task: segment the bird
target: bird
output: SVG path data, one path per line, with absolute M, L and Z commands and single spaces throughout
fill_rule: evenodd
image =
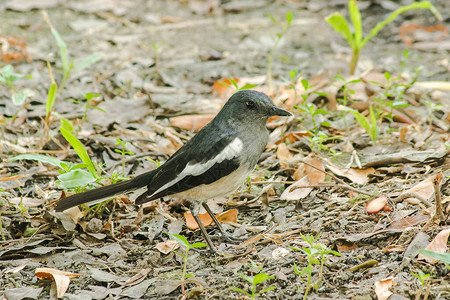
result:
M 263 93 L 253 90 L 241 90 L 232 95 L 213 119 L 169 158 L 166 162 L 155 169 L 137 176 L 132 179 L 69 196 L 58 201 L 54 211 L 60 212 L 84 203 L 93 202 L 97 203 L 120 195 L 143 189 L 145 191 L 136 198 L 135 204 L 139 205 L 149 201 L 168 196 L 182 198 L 190 202 L 189 208 L 203 235 L 211 251 L 217 252 L 199 217 L 199 209 L 203 206 L 214 222 L 221 233 L 229 240 L 234 239 L 223 228 L 218 220 L 206 203 L 208 199 L 229 194 L 237 189 L 244 181 L 256 165 L 268 142 L 269 135 L 266 125 L 268 119 L 272 116 L 293 116 L 290 112 L 274 105 L 270 97 Z

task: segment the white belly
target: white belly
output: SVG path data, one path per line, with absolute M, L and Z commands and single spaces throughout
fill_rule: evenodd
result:
M 237 170 L 222 178 L 210 184 L 201 185 L 191 189 L 171 196 L 176 197 L 182 198 L 191 201 L 203 201 L 212 198 L 225 195 L 232 192 L 238 188 L 244 181 L 250 172 L 248 166 L 242 164 Z

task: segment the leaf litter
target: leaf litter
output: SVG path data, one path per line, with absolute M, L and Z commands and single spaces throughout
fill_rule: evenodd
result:
M 302 297 L 306 285 L 293 271 L 294 263 L 301 268 L 307 265 L 307 258 L 288 247 L 308 247 L 302 236 L 320 234 L 319 243 L 341 253 L 342 257 L 329 256 L 323 267 L 324 275 L 310 295 L 328 298 L 354 299 L 360 297 L 387 299 L 391 294 L 413 299 L 420 285 L 412 274 L 422 270 L 432 275 L 429 292 L 433 296 L 448 297 L 449 272 L 444 265 L 418 253 L 422 249 L 447 253 L 450 204 L 448 184 L 448 59 L 425 49 L 444 49 L 449 37 L 443 30 L 418 26 L 406 27 L 400 37 L 384 32 L 387 43 L 372 42 L 361 62 L 360 75 L 334 78 L 334 74 L 346 72 L 345 54 L 332 32 L 324 30 L 322 17 L 313 14 L 318 10 L 325 15 L 340 8 L 324 1 L 315 1 L 316 5 L 255 3 L 252 9 L 238 1 L 223 5 L 216 1 L 184 4 L 155 1 L 138 11 L 129 3 L 109 0 L 106 6 L 98 1 L 84 1 L 92 5 L 65 4 L 60 1 L 10 3 L 0 10 L 4 23 L 13 24 L 2 37 L 2 63 L 14 63 L 15 72 L 32 75 L 13 82 L 17 89 L 29 88 L 33 92 L 23 105 L 13 105 L 11 87 L 0 85 L 2 118 L 0 197 L 1 238 L 0 243 L 0 294 L 8 299 L 40 298 L 52 295 L 101 299 L 109 297 L 138 299 L 159 297 L 176 298 L 182 294 L 181 285 L 186 287 L 186 296 L 225 299 L 238 297 L 229 287 L 245 288 L 238 273 L 253 276 L 261 271 L 274 276 L 264 287 L 276 286 L 264 294 L 267 298 L 282 299 Z M 214 238 L 220 250 L 235 252 L 229 259 L 215 259 L 208 253 L 191 251 L 187 269 L 192 277 L 180 281 L 182 261 L 173 252 L 177 246 L 166 233 L 183 234 L 191 244 L 202 240 L 200 233 L 183 221 L 187 203 L 181 200 L 165 198 L 138 209 L 131 204 L 133 196 L 122 196 L 106 203 L 104 207 L 83 208 L 61 214 L 51 211 L 61 194 L 57 180 L 62 166 L 70 168 L 81 161 L 59 133 L 59 118 L 68 118 L 77 129 L 77 136 L 95 162 L 116 176 L 128 177 L 156 168 L 180 147 L 216 113 L 233 91 L 231 78 L 240 86 L 259 84 L 256 89 L 267 92 L 264 58 L 272 45 L 268 36 L 274 30 L 264 16 L 268 9 L 279 17 L 289 8 L 309 15 L 302 26 L 294 26 L 282 40 L 280 51 L 289 56 L 292 62 L 274 61 L 277 89 L 273 93 L 275 103 L 294 112 L 295 118 L 269 120 L 270 142 L 251 179 L 229 198 L 216 200 L 214 213 L 226 212 L 223 226 L 229 233 L 245 239 L 237 244 Z M 60 32 L 76 62 L 66 88 L 60 91 L 49 123 L 45 124 L 48 77 L 44 62 L 49 58 L 56 80 L 63 76 L 58 55 L 47 56 L 58 49 L 43 28 L 40 14 L 33 14 L 31 10 L 46 8 L 53 23 Z M 429 75 L 416 77 L 414 68 L 399 64 L 400 40 L 407 39 L 413 49 L 423 49 L 410 56 L 410 66 L 424 65 Z M 380 104 L 376 124 L 366 128 L 358 123 L 357 114 L 370 119 L 371 106 L 381 99 L 403 99 L 409 106 L 393 101 Z M 306 104 L 331 112 L 311 117 L 292 105 L 302 106 L 301 95 L 306 95 Z M 436 218 L 436 186 L 433 179 L 440 172 L 444 178 L 438 187 L 444 218 Z M 296 63 L 303 73 L 289 86 L 284 77 Z M 50 281 L 30 283 L 29 279 L 44 268 Z M 102 59 L 90 65 L 77 58 L 89 57 L 94 47 Z M 225 26 L 229 36 L 216 34 L 225 28 L 215 26 L 224 20 L 223 14 L 230 18 Z M 84 25 L 67 20 L 82 20 L 88 15 L 92 20 Z M 19 154 L 32 155 L 26 160 L 10 161 Z M 38 154 L 59 159 L 34 161 Z M 117 138 L 130 143 L 125 149 L 116 144 Z M 87 100 L 87 92 L 102 94 L 98 98 Z M 376 209 L 366 209 L 372 200 L 379 202 Z M 302 79 L 308 79 L 312 89 L 305 88 Z M 208 230 L 218 236 L 217 228 L 211 225 Z M 68 281 L 70 274 L 83 275 Z M 349 113 L 343 107 L 349 107 L 358 113 Z M 192 33 L 202 29 L 204 37 Z M 50 134 L 43 140 L 46 125 Z M 112 177 L 100 183 L 110 184 Z M 120 154 L 124 149 L 134 154 Z

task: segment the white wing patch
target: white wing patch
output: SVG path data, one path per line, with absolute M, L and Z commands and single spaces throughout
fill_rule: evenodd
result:
M 193 163 L 189 162 L 184 169 L 180 172 L 176 178 L 165 184 L 152 194 L 148 197 L 151 197 L 168 188 L 174 185 L 182 180 L 188 176 L 198 176 L 204 173 L 216 164 L 223 162 L 223 161 L 232 159 L 238 156 L 242 151 L 244 146 L 241 140 L 236 137 L 233 141 L 224 148 L 220 153 L 210 160 L 203 163 Z

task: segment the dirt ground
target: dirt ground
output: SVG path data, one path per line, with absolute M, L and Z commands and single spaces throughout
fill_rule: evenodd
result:
M 0 299 L 55 299 L 58 292 L 65 299 L 246 299 L 230 287 L 251 291 L 252 286 L 239 275 L 267 274 L 272 277 L 257 285 L 256 292 L 274 286 L 257 299 L 302 299 L 307 289 L 307 275 L 295 272 L 308 266 L 307 255 L 290 247 L 309 249 L 307 235 L 318 236 L 314 245 L 341 253 L 324 255 L 322 272 L 319 264 L 312 264 L 310 299 L 450 299 L 449 268 L 443 263 L 418 256 L 420 248 L 444 252 L 448 244 L 450 201 L 448 157 L 449 152 L 450 6 L 443 0 L 432 1 L 444 19 L 440 22 L 427 10 L 408 11 L 397 18 L 365 45 L 354 77 L 348 71 L 351 51 L 345 41 L 323 19 L 336 11 L 348 17 L 346 0 L 293 1 L 239 0 L 170 1 L 118 0 L 46 1 L 17 0 L 0 2 L 0 39 L 1 53 L 0 68 L 12 63 L 15 73 L 29 75 L 13 81 L 14 89 L 0 80 L 0 159 Z M 104 171 L 98 182 L 87 187 L 109 184 L 120 177 L 131 177 L 155 168 L 194 135 L 199 126 L 216 113 L 233 91 L 216 82 L 231 77 L 240 85 L 257 84 L 256 89 L 268 93 L 277 105 L 293 111 L 294 118 L 269 120 L 270 141 L 250 179 L 234 194 L 207 201 L 215 213 L 238 210 L 237 219 L 226 220 L 224 228 L 245 241 L 233 243 L 223 240 L 214 225 L 207 228 L 223 257 L 203 250 L 191 251 L 186 271 L 194 276 L 182 281 L 183 259 L 170 250 L 179 243 L 171 243 L 168 233 L 184 235 L 190 243 L 203 242 L 201 233 L 186 227 L 184 213 L 188 204 L 181 199 L 164 198 L 140 209 L 125 195 L 91 209 L 84 207 L 67 214 L 53 212 L 63 190 L 57 179 L 62 169 L 47 162 L 12 158 L 25 154 L 38 154 L 77 164 L 82 161 L 60 132 L 61 119 L 67 119 L 95 165 Z M 52 82 L 48 67 L 60 89 L 63 76 L 61 54 L 43 14 L 43 10 L 67 46 L 69 61 L 74 63 L 64 88 L 58 90 L 51 115 L 46 112 L 47 94 Z M 413 1 L 359 1 L 365 34 L 394 10 Z M 294 14 L 292 23 L 275 50 L 273 60 L 274 89 L 270 89 L 267 78 L 268 59 L 281 29 L 267 14 L 284 23 L 288 11 Z M 377 111 L 375 140 L 344 107 L 351 107 L 368 118 L 372 106 Z M 49 275 L 42 281 L 36 268 L 50 268 L 78 274 L 64 291 L 69 275 Z M 19 90 L 28 96 L 23 103 L 14 103 L 11 99 Z M 313 116 L 304 111 L 307 106 L 327 111 Z M 289 83 L 289 72 L 296 69 L 300 72 L 293 85 Z M 117 138 L 127 143 L 128 154 L 123 156 Z M 436 213 L 436 197 L 442 201 L 443 217 Z M 422 283 L 412 273 L 432 275 Z M 305 90 L 300 79 L 307 79 L 313 88 Z M 383 205 L 374 211 L 366 204 Z M 400 100 L 409 106 L 392 106 Z

